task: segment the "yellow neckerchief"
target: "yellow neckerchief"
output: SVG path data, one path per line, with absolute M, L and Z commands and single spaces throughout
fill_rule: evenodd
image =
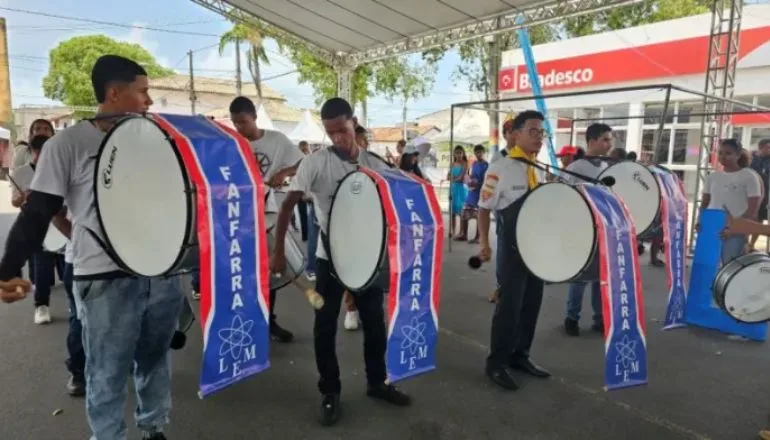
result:
M 536 154 L 528 154 L 518 146 L 514 146 L 513 148 L 509 150 L 507 156 L 513 159 L 520 158 L 528 160 L 531 162 L 536 162 Z M 534 189 L 539 183 L 537 175 L 534 168 L 530 165 L 527 165 L 527 176 L 529 189 Z

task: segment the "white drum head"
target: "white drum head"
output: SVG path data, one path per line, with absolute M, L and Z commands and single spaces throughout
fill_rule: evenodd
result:
M 156 276 L 166 274 L 178 264 L 188 237 L 193 221 L 192 203 L 193 195 L 185 192 L 190 190 L 181 160 L 171 142 L 166 139 L 166 134 L 150 118 L 134 117 L 119 122 L 107 136 L 99 153 L 95 186 L 96 208 L 107 242 L 126 268 L 142 276 Z
M 375 182 L 363 172 L 356 171 L 349 174 L 341 181 L 335 194 L 329 214 L 328 233 L 331 261 L 342 284 L 352 290 L 360 290 L 372 281 L 379 272 L 381 260 L 385 251 L 385 221 L 383 209 Z
M 661 200 L 660 188 L 653 173 L 645 166 L 634 162 L 624 161 L 611 165 L 600 174 L 599 178 L 610 176 L 614 177 L 615 183 L 611 188 L 625 203 L 629 211 L 638 235 L 648 230 L 653 224 L 658 216 Z
M 569 281 L 580 273 L 593 257 L 595 251 L 596 233 L 592 212 L 586 200 L 574 186 L 560 183 L 550 183 L 542 185 L 527 195 L 520 209 L 516 226 L 516 238 L 518 249 L 527 268 L 538 278 L 551 283 L 561 283 Z
M 724 297 L 724 309 L 735 319 L 748 323 L 758 323 L 770 320 L 770 260 L 750 265 L 743 268 L 736 273 L 726 286 Z
M 44 250 L 57 253 L 63 251 L 66 246 L 68 239 L 52 224 L 50 224 L 46 235 L 44 239 L 43 246 Z

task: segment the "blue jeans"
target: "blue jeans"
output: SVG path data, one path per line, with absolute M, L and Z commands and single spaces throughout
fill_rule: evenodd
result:
M 579 321 L 582 307 L 582 302 L 585 288 L 588 283 L 584 282 L 576 282 L 569 285 L 567 308 L 567 318 L 575 321 Z M 591 282 L 591 301 L 594 314 L 593 319 L 596 324 L 603 324 L 602 311 L 602 306 L 600 286 L 599 281 Z
M 74 376 L 80 379 L 84 379 L 85 365 L 85 353 L 82 340 L 82 325 L 80 320 L 77 315 L 78 306 L 73 293 L 73 265 L 70 263 L 65 263 L 63 277 L 63 282 L 68 299 L 69 305 L 69 326 L 67 338 L 67 342 L 68 358 L 65 363 L 69 372 Z
M 31 259 L 33 270 L 31 275 L 32 281 L 35 286 L 34 301 L 35 307 L 42 306 L 49 306 L 50 302 L 51 290 L 55 282 L 55 271 L 58 272 L 59 278 L 63 280 L 64 264 L 64 255 L 41 250 L 32 255 Z
M 744 254 L 745 245 L 747 244 L 747 236 L 737 235 L 736 236 L 732 236 L 723 240 L 721 258 L 723 264 Z
M 88 421 L 93 433 L 91 440 L 127 440 L 127 430 L 124 418 L 124 409 L 127 398 L 127 380 L 132 368 L 137 400 L 135 419 L 140 430 L 147 433 L 160 432 L 167 422 L 171 407 L 171 387 L 170 342 L 175 331 L 183 300 L 181 277 L 166 278 L 126 277 L 114 279 L 92 280 L 76 280 L 74 284 L 80 307 L 79 314 L 83 324 L 83 340 L 86 356 L 86 409 Z
M 307 207 L 308 210 L 307 221 L 308 238 L 307 243 L 307 262 L 306 271 L 310 273 L 316 273 L 316 253 L 319 236 L 319 226 L 316 221 L 313 204 L 308 202 Z

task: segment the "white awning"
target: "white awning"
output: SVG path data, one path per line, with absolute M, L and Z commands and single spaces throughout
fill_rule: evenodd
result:
M 6 140 L 10 141 L 11 132 L 9 130 L 2 127 L 0 127 L 0 139 Z

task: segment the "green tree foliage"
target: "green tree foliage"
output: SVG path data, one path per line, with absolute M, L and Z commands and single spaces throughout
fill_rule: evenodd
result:
M 258 23 L 236 23 L 231 29 L 220 36 L 219 47 L 219 53 L 221 56 L 228 45 L 237 43 L 248 42 L 249 46 L 247 54 L 247 65 L 254 84 L 260 99 L 262 98 L 262 89 L 261 84 L 262 80 L 261 69 L 262 64 L 269 65 L 270 62 L 263 44 L 264 40 L 263 29 Z
M 386 97 L 392 102 L 397 100 L 401 101 L 403 110 L 402 123 L 406 124 L 408 102 L 428 96 L 435 81 L 436 69 L 436 64 L 432 62 L 421 62 L 410 61 L 408 57 L 394 57 L 376 63 L 374 73 L 374 88 L 376 92 Z
M 71 38 L 61 43 L 49 52 L 49 70 L 43 81 L 43 87 L 45 96 L 50 99 L 58 100 L 70 106 L 96 106 L 97 102 L 92 87 L 90 75 L 94 64 L 99 57 L 109 54 L 118 55 L 134 60 L 143 66 L 151 78 L 172 75 L 174 71 L 160 66 L 152 55 L 147 50 L 136 44 L 117 41 L 103 35 L 92 35 Z

